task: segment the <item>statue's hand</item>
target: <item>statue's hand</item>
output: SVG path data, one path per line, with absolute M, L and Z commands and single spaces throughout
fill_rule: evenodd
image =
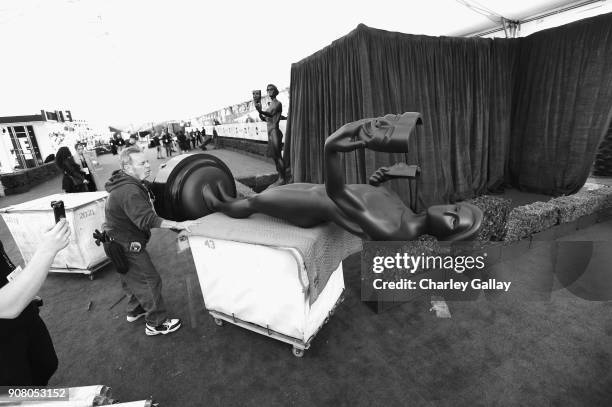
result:
M 328 137 L 325 144 L 326 149 L 330 149 L 335 151 L 344 152 L 352 151 L 361 148 L 365 148 L 369 139 L 365 137 L 363 133 L 360 130 L 363 120 L 360 121 L 348 123 L 342 126 Z
M 381 167 L 372 174 L 369 179 L 369 184 L 373 186 L 377 186 L 390 179 L 389 175 L 388 177 L 389 167 Z
M 369 183 L 374 186 L 377 186 L 386 181 L 397 178 L 406 178 L 410 179 L 418 177 L 421 171 L 419 166 L 415 165 L 408 165 L 405 163 L 397 163 L 390 167 L 382 167 L 375 171 L 369 179 Z

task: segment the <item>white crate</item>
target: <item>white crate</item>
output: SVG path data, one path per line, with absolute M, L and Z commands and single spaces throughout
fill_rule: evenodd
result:
M 333 313 L 336 306 L 341 300 L 344 289 L 342 263 L 332 274 L 315 302 L 311 304 L 307 289 L 308 279 L 305 273 L 304 262 L 299 252 L 291 248 L 273 247 L 209 238 L 202 236 L 190 236 L 189 241 L 206 308 L 219 325 L 223 320 L 292 345 L 294 354 L 301 357 L 317 333 Z
M 100 229 L 105 219 L 104 208 L 108 193 L 104 191 L 67 194 L 55 194 L 9 207 L 0 209 L 0 213 L 12 235 L 18 247 L 25 262 L 29 262 L 40 242 L 42 234 L 55 223 L 53 210 L 49 204 L 53 201 L 62 200 L 65 206 L 66 218 L 69 224 L 71 232 L 69 245 L 57 254 L 52 265 L 51 271 L 58 272 L 72 272 L 90 274 L 93 270 L 108 261 L 102 246 L 96 246 L 92 236 L 95 229 Z

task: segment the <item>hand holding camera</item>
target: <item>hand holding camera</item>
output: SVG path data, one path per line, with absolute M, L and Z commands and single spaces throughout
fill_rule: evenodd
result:
M 70 239 L 70 228 L 65 218 L 63 218 L 51 228 L 44 233 L 40 247 L 42 249 L 47 250 L 55 254 L 66 247 L 69 243 Z

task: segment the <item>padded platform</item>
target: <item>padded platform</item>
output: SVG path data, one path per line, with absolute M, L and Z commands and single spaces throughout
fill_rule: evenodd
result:
M 260 214 L 256 214 L 244 219 L 235 219 L 220 213 L 216 213 L 199 219 L 197 225 L 193 227 L 191 235 L 277 248 L 287 248 L 296 249 L 305 265 L 305 290 L 309 293 L 310 302 L 314 303 L 326 284 L 332 272 L 337 269 L 342 260 L 351 254 L 360 251 L 362 247 L 362 240 L 332 223 L 327 223 L 311 228 L 301 228 L 290 224 L 286 221 Z

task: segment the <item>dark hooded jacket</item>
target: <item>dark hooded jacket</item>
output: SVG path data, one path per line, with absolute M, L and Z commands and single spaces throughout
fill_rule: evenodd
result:
M 150 229 L 160 227 L 162 220 L 154 211 L 152 202 L 153 197 L 149 190 L 142 182 L 120 170 L 115 170 L 104 187 L 109 193 L 105 208 L 105 214 L 106 218 L 104 228 L 109 236 L 122 243 L 128 243 L 137 241 L 144 245 L 149 239 L 151 235 Z

